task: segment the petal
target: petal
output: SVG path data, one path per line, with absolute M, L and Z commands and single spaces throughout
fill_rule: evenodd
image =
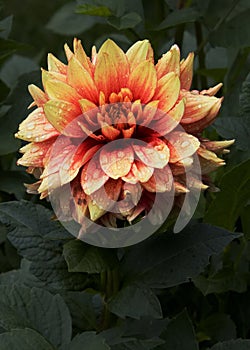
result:
M 83 169 L 81 173 L 81 185 L 85 193 L 89 195 L 96 191 L 97 190 L 106 183 L 106 182 L 109 178 L 109 177 L 102 169 L 100 165 L 99 161 L 96 156 L 95 159 L 86 164 Z
M 28 88 L 29 92 L 33 99 L 36 105 L 39 107 L 43 106 L 46 102 L 47 102 L 48 98 L 44 92 L 39 88 L 36 86 L 32 84 L 28 86 Z
M 225 165 L 225 161 L 217 156 L 215 153 L 205 149 L 202 147 L 200 147 L 197 151 L 197 155 L 198 153 L 199 157 L 201 168 L 202 174 L 205 174 L 209 173 L 213 171 L 219 167 Z
M 220 90 L 223 85 L 224 84 L 220 83 L 216 85 L 215 86 L 210 88 L 206 90 L 203 90 L 199 93 L 203 95 L 213 96 Z
M 51 71 L 66 75 L 67 73 L 67 66 L 55 57 L 53 54 L 49 53 L 48 56 L 47 61 L 48 59 L 48 70 Z
M 110 39 L 103 44 L 98 53 L 97 58 L 94 75 L 94 79 L 99 91 L 101 91 L 105 94 L 107 101 L 110 94 L 114 92 L 118 93 L 122 87 L 126 87 L 129 73 L 129 67 L 126 56 L 122 50 Z
M 142 162 L 146 165 L 154 168 L 158 168 L 162 169 L 168 162 L 169 158 L 169 151 L 168 147 L 162 140 L 158 139 L 152 139 L 154 140 L 149 140 L 149 141 L 146 146 L 142 145 L 133 145 L 134 150 L 136 154 Z
M 168 145 L 170 152 L 170 157 L 169 162 L 174 163 L 185 158 L 189 157 L 194 154 L 197 150 L 199 148 L 200 144 L 199 140 L 195 137 L 191 135 L 184 132 L 178 131 L 174 131 L 176 132 L 172 132 L 166 137 Z
M 100 163 L 103 170 L 108 176 L 114 179 L 117 179 L 124 176 L 128 174 L 131 168 L 132 164 L 134 160 L 134 154 L 133 149 L 129 146 L 117 149 L 114 149 L 113 143 L 107 145 L 100 151 Z
M 77 137 L 83 136 L 82 129 L 76 123 L 72 122 L 74 119 L 82 114 L 80 109 L 78 105 L 69 102 L 56 100 L 49 100 L 44 106 L 44 110 L 46 117 L 51 124 L 61 133 Z
M 120 130 L 117 129 L 113 126 L 102 122 L 101 125 L 102 134 L 109 140 L 112 140 L 110 141 L 117 139 L 120 134 Z
M 192 82 L 193 74 L 193 69 L 194 53 L 189 53 L 189 54 L 186 59 L 181 62 L 180 69 L 180 75 L 181 89 L 184 89 L 189 90 L 191 86 Z
M 79 61 L 84 68 L 86 70 L 87 70 L 90 75 L 93 75 L 93 71 L 94 67 L 89 58 L 86 54 L 82 46 L 81 41 L 75 38 L 73 42 L 74 51 L 76 59 Z
M 131 91 L 135 100 L 140 99 L 142 103 L 147 103 L 153 96 L 156 88 L 157 82 L 157 80 L 155 68 L 153 63 L 149 60 L 141 62 L 135 69 L 134 69 L 130 75 L 128 82 L 128 87 Z
M 182 124 L 188 124 L 193 123 L 202 119 L 208 115 L 213 107 L 217 105 L 220 100 L 220 99 L 213 96 L 208 96 L 199 94 L 199 92 L 195 91 L 190 91 L 192 92 L 181 90 L 180 96 L 185 98 L 186 101 L 185 106 L 185 112 L 181 121 Z
M 29 115 L 19 126 L 19 131 L 15 135 L 15 137 L 19 138 L 26 141 L 32 141 L 39 142 L 44 141 L 52 137 L 59 135 L 58 131 L 52 126 L 46 118 L 42 108 L 40 107 L 36 109 L 31 113 Z
M 231 145 L 235 142 L 234 138 L 233 140 L 217 141 L 202 140 L 202 145 L 207 149 L 218 154 L 222 153 L 223 154 L 230 152 L 230 151 L 225 148 L 232 146 Z
M 75 220 L 79 223 L 83 223 L 88 214 L 87 196 L 84 192 L 81 187 L 79 177 L 78 177 L 72 181 L 70 185 L 71 185 L 71 189 L 72 195 L 74 199 L 74 204 L 72 207 L 72 215 L 74 219 Z
M 142 40 L 144 41 L 139 41 L 130 47 L 126 53 L 130 67 L 131 73 L 143 60 L 148 60 L 154 63 L 154 55 L 153 50 L 148 40 Z
M 50 99 L 56 99 L 65 101 L 73 103 L 76 103 L 82 98 L 77 92 L 74 88 L 63 82 L 59 80 L 53 79 L 48 79 L 44 80 L 43 81 L 44 88 L 46 92 Z
M 23 155 L 17 162 L 18 165 L 28 166 L 39 167 L 44 167 L 44 158 L 46 154 L 56 140 L 56 136 L 46 141 L 42 142 L 33 142 L 26 145 L 19 150 Z
M 151 192 L 163 192 L 170 191 L 172 187 L 173 183 L 173 178 L 172 173 L 170 168 L 167 164 L 163 169 L 156 169 L 155 168 L 154 173 L 150 179 L 146 182 L 141 185 L 148 191 Z
M 143 183 L 144 182 L 148 181 L 150 177 L 151 177 L 155 169 L 146 165 L 141 161 L 139 160 L 135 160 L 132 166 L 132 170 L 131 168 L 133 174 L 137 180 Z
M 159 113 L 163 116 L 161 118 L 151 123 L 150 126 L 153 130 L 158 132 L 161 135 L 165 135 L 173 130 L 180 122 L 185 110 L 185 107 L 184 100 L 180 100 L 168 113 Z
M 159 100 L 159 103 L 158 108 L 164 112 L 168 112 L 175 104 L 178 98 L 180 91 L 180 82 L 179 78 L 175 73 L 171 72 L 162 77 L 158 82 L 158 84 L 154 95 L 154 99 Z
M 158 80 L 168 73 L 173 72 L 177 75 L 179 76 L 180 72 L 180 51 L 177 45 L 173 45 L 170 50 L 165 54 L 163 56 L 158 62 L 156 65 L 156 69 L 157 75 Z
M 78 93 L 84 98 L 94 102 L 97 103 L 99 97 L 97 88 L 90 74 L 89 73 L 74 56 L 70 59 L 68 66 L 68 72 L 67 77 L 69 85 L 70 85 L 75 88 Z

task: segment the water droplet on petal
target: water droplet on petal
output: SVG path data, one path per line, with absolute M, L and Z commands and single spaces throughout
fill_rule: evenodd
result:
M 29 123 L 26 128 L 28 129 L 26 130 L 33 130 L 35 128 L 35 124 L 33 123 Z
M 181 143 L 181 147 L 186 148 L 188 145 L 189 147 L 189 142 L 187 141 L 185 141 Z

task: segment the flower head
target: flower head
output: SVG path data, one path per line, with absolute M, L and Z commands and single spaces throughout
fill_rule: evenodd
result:
M 209 184 L 202 182 L 206 177 L 194 180 L 189 187 L 185 177 L 187 170 L 194 168 L 194 157 L 198 157 L 201 165 L 201 172 L 206 175 L 225 162 L 216 155 L 223 152 L 233 141 L 213 142 L 202 138 L 201 133 L 215 118 L 220 108 L 222 99 L 214 96 L 220 88 L 221 84 L 204 91 L 190 90 L 192 80 L 194 56 L 191 52 L 185 60 L 180 61 L 179 48 L 175 45 L 155 63 L 152 47 L 147 40 L 137 42 L 125 53 L 111 40 L 105 41 L 98 52 L 93 47 L 91 60 L 85 53 L 80 41 L 75 38 L 73 53 L 66 44 L 65 48 L 68 64 L 64 64 L 51 54 L 48 55 L 48 71 L 42 70 L 43 91 L 34 85 L 28 87 L 34 101 L 30 106 L 35 108 L 26 119 L 21 123 L 16 137 L 29 142 L 20 150 L 23 155 L 17 163 L 28 167 L 28 172 L 36 174 L 39 180 L 28 187 L 29 191 L 40 193 L 43 198 L 65 185 L 70 184 L 72 200 L 69 206 L 74 219 L 82 225 L 86 217 L 105 226 L 116 226 L 119 219 L 131 222 L 140 215 L 144 216 L 151 210 L 156 193 L 174 193 L 175 198 L 190 191 L 191 186 L 204 190 Z M 158 208 L 159 212 L 165 208 Z

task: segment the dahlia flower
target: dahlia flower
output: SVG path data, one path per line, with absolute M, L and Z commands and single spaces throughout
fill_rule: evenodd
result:
M 152 208 L 155 194 L 174 191 L 175 204 L 181 203 L 181 198 L 194 187 L 200 190 L 205 189 L 211 184 L 207 174 L 224 164 L 224 160 L 219 157 L 233 141 L 211 141 L 202 137 L 202 131 L 213 122 L 221 106 L 222 99 L 214 96 L 223 84 L 202 91 L 190 90 L 192 79 L 194 54 L 190 53 L 186 59 L 180 60 L 180 49 L 175 45 L 155 63 L 152 47 L 147 40 L 138 41 L 125 53 L 111 40 L 105 41 L 98 52 L 93 47 L 91 60 L 86 54 L 79 40 L 75 39 L 73 45 L 73 53 L 66 44 L 65 51 L 68 63 L 64 64 L 51 54 L 48 55 L 48 71 L 42 68 L 42 78 L 43 90 L 34 85 L 29 85 L 29 91 L 34 101 L 30 107 L 36 107 L 21 124 L 15 137 L 29 142 L 19 150 L 24 155 L 18 160 L 18 164 L 28 167 L 27 171 L 35 175 L 39 181 L 27 186 L 30 193 L 39 193 L 42 199 L 66 185 L 70 185 L 72 195 L 70 206 L 72 217 L 83 226 L 85 218 L 105 226 L 116 226 L 123 221 L 130 223 L 144 217 Z M 198 157 L 201 168 L 201 178 L 193 181 L 192 186 L 188 185 L 185 176 L 188 169 L 192 169 L 194 162 L 194 156 Z M 107 203 L 102 206 L 104 196 Z M 159 212 L 165 208 L 158 208 Z

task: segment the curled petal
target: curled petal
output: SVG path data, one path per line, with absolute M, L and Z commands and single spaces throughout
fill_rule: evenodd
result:
M 203 90 L 199 93 L 203 95 L 213 96 L 220 90 L 223 85 L 224 84 L 221 83 L 217 84 L 217 85 L 206 90 Z
M 100 163 L 103 170 L 108 176 L 114 179 L 119 179 L 117 178 L 122 177 L 128 174 L 131 168 L 132 164 L 134 160 L 134 153 L 131 147 L 129 146 L 124 147 L 119 149 L 113 149 L 113 147 L 112 143 L 106 146 L 101 150 L 100 155 Z
M 179 76 L 180 72 L 180 51 L 177 45 L 173 45 L 170 50 L 165 54 L 161 58 L 156 65 L 157 76 L 158 80 L 168 73 L 173 72 L 177 75 Z
M 193 74 L 193 69 L 194 53 L 189 53 L 189 54 L 186 59 L 181 62 L 180 69 L 180 75 L 181 89 L 189 90 L 191 86 L 192 82 Z
M 153 63 L 154 63 L 154 54 L 151 46 L 148 40 L 142 40 L 144 41 L 139 41 L 130 47 L 126 53 L 128 60 L 130 66 L 131 72 L 143 61 L 148 60 Z
M 99 91 L 103 91 L 107 99 L 111 93 L 114 92 L 118 93 L 121 89 L 121 88 L 126 87 L 129 73 L 129 67 L 126 56 L 122 50 L 110 39 L 103 44 L 98 53 L 97 57 L 97 61 L 95 66 L 94 79 Z
M 164 112 L 168 112 L 175 104 L 179 95 L 180 91 L 180 82 L 179 78 L 175 73 L 171 72 L 162 77 L 158 82 L 158 84 L 155 92 L 154 99 L 159 100 L 159 104 L 158 108 Z
M 156 72 L 154 65 L 150 60 L 140 62 L 130 75 L 128 82 L 128 86 L 132 93 L 135 99 L 140 99 L 143 104 L 149 102 L 154 95 L 157 83 L 157 79 Z
M 149 141 L 146 146 L 142 145 L 138 145 L 134 144 L 133 147 L 136 154 L 139 158 L 144 164 L 153 168 L 158 168 L 162 169 L 168 163 L 169 159 L 169 151 L 168 147 L 162 140 L 158 139 L 152 139 L 154 140 L 149 140 Z
M 217 156 L 215 153 L 205 149 L 202 147 L 201 147 L 197 150 L 197 154 L 198 154 L 201 167 L 202 174 L 206 174 L 211 172 L 218 168 L 219 167 L 225 165 L 225 161 Z
M 42 108 L 40 107 L 36 109 L 31 113 L 29 115 L 19 126 L 19 131 L 15 134 L 15 138 L 16 137 L 26 141 L 40 142 L 51 138 L 52 137 L 59 135 L 58 131 L 53 127 L 46 118 Z
M 151 178 L 146 182 L 141 185 L 148 191 L 151 192 L 163 192 L 170 191 L 172 187 L 173 183 L 173 178 L 171 170 L 169 166 L 168 165 L 161 169 L 155 169 L 153 174 Z
M 192 155 L 196 152 L 200 145 L 200 144 L 199 140 L 195 137 L 191 135 L 184 132 L 179 131 L 175 131 L 170 133 L 167 137 L 167 141 L 170 152 L 170 157 L 169 162 L 173 163 L 191 156 Z
M 217 141 L 202 140 L 202 145 L 207 149 L 218 154 L 222 153 L 223 154 L 230 152 L 227 148 L 231 146 L 235 141 L 234 138 L 233 140 Z

